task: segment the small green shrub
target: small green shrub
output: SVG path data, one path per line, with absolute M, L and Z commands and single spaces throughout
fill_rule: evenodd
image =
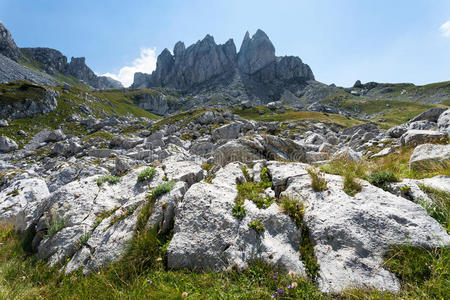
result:
M 76 243 L 76 247 L 79 249 L 85 245 L 87 244 L 87 242 L 91 236 L 91 234 L 90 233 L 86 233 L 86 234 L 79 238 Z
M 248 222 L 248 227 L 254 230 L 258 233 L 261 233 L 265 231 L 265 227 L 264 226 L 261 222 L 260 220 L 254 220 L 249 223 Z
M 154 176 L 156 174 L 156 170 L 154 168 L 150 167 L 147 168 L 143 170 L 138 174 L 137 181 L 139 182 L 148 181 L 146 180 L 151 180 Z
M 361 185 L 354 177 L 351 173 L 347 173 L 344 177 L 344 192 L 351 196 L 353 196 L 360 192 L 362 190 L 362 186 Z
M 264 167 L 261 170 L 260 175 L 260 179 L 261 179 L 259 184 L 262 188 L 266 189 L 267 188 L 272 187 L 272 180 L 269 173 L 268 168 Z
M 376 171 L 378 172 L 374 172 L 369 175 L 368 180 L 371 184 L 383 189 L 387 191 L 388 189 L 388 184 L 391 182 L 395 182 L 399 181 L 397 177 L 393 172 L 389 171 Z
M 52 214 L 50 223 L 47 223 L 47 228 L 48 226 L 47 233 L 44 237 L 45 238 L 49 238 L 56 234 L 59 231 L 63 229 L 66 225 L 66 221 L 65 219 L 58 216 L 59 215 L 55 213 L 53 214 Z
M 247 199 L 254 202 L 258 208 L 267 208 L 273 203 L 273 199 L 267 195 L 263 194 L 265 189 L 258 184 L 253 182 L 246 182 L 237 185 L 238 195 L 236 199 L 236 203 L 242 203 Z
M 327 183 L 320 172 L 321 171 L 315 170 L 310 168 L 310 169 L 307 170 L 308 174 L 311 176 L 312 182 L 312 186 L 313 190 L 317 192 L 326 190 L 327 188 Z
M 173 181 L 170 181 L 163 183 L 152 189 L 151 193 L 151 197 L 156 199 L 164 194 L 168 193 L 172 189 L 175 184 L 175 182 Z
M 213 165 L 209 163 L 206 162 L 202 164 L 202 169 L 208 172 L 212 169 Z
M 303 221 L 304 204 L 298 200 L 296 199 L 291 198 L 291 197 L 284 196 L 280 198 L 280 200 L 281 206 L 284 212 L 292 218 L 296 224 L 298 228 L 301 228 Z
M 111 184 L 115 184 L 119 182 L 120 181 L 120 177 L 112 175 L 103 175 L 95 180 L 98 186 L 100 186 L 104 183 L 107 182 Z
M 235 204 L 237 205 L 233 206 L 232 211 L 233 216 L 234 216 L 239 219 L 241 219 L 245 217 L 246 213 L 244 206 L 241 204 Z
M 241 167 L 241 169 L 245 179 L 246 179 L 247 182 L 251 182 L 252 180 L 251 176 L 249 175 L 248 170 L 246 166 L 242 166 L 244 167 Z

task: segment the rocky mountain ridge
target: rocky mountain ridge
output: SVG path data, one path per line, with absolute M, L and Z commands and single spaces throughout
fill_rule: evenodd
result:
M 262 30 L 258 30 L 251 38 L 247 31 L 239 52 L 236 52 L 236 47 L 232 38 L 222 45 L 216 45 L 213 37 L 208 35 L 202 40 L 186 48 L 183 42 L 179 42 L 174 46 L 173 54 L 166 48 L 158 57 L 156 70 L 151 74 L 136 73 L 132 88 L 143 88 L 160 87 L 171 88 L 184 93 L 198 93 L 204 90 L 219 88 L 224 88 L 238 94 L 242 94 L 251 99 L 256 99 L 265 103 L 279 99 L 286 89 L 295 94 L 306 85 L 308 80 L 314 80 L 314 76 L 309 66 L 303 63 L 300 58 L 291 56 L 283 57 L 276 57 L 274 46 L 268 37 Z
M 76 58 L 72 57 L 68 64 L 67 57 L 57 50 L 48 48 L 19 48 L 14 41 L 9 31 L 0 22 L 0 55 L 5 57 L 0 57 L 3 67 L 0 68 L 0 82 L 6 82 L 19 79 L 33 81 L 39 83 L 51 83 L 48 81 L 36 79 L 32 74 L 38 74 L 36 70 L 31 70 L 27 68 L 26 64 L 31 64 L 38 67 L 44 74 L 40 77 L 47 78 L 47 74 L 56 78 L 52 81 L 59 81 L 57 75 L 60 74 L 67 76 L 71 76 L 84 83 L 94 88 L 99 89 L 122 88 L 122 84 L 114 79 L 104 76 L 98 76 L 86 65 L 84 57 Z M 25 66 L 19 66 L 6 60 L 10 59 L 17 63 L 25 63 Z M 18 75 L 12 77 L 11 73 L 18 73 Z M 19 71 L 14 72 L 15 68 Z

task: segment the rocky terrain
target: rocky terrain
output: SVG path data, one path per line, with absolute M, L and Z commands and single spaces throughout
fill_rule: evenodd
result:
M 68 273 L 81 269 L 86 274 L 121 258 L 137 231 L 153 228 L 171 237 L 167 250 L 167 268 L 172 269 L 210 269 L 218 271 L 234 268 L 246 268 L 252 260 L 258 259 L 280 266 L 300 276 L 312 276 L 300 251 L 302 231 L 307 228 L 318 269 L 313 277 L 322 292 L 341 292 L 349 288 L 370 288 L 398 292 L 402 284 L 394 274 L 383 268 L 383 254 L 393 245 L 409 245 L 428 248 L 446 246 L 450 241 L 448 232 L 421 205 L 434 202 L 421 189 L 422 184 L 450 192 L 450 178 L 439 176 L 424 180 L 407 179 L 383 186 L 368 177 L 356 179 L 359 189 L 354 193 L 347 193 L 343 176 L 315 173 L 318 166 L 329 166 L 333 160 L 346 160 L 361 163 L 400 153 L 405 149 L 411 149 L 408 169 L 415 171 L 433 170 L 448 175 L 450 162 L 449 133 L 450 109 L 433 109 L 418 116 L 409 122 L 385 131 L 370 123 L 349 127 L 316 121 L 260 122 L 245 119 L 223 109 L 193 111 L 158 121 L 132 117 L 74 118 L 68 121 L 85 128 L 88 133 L 79 135 L 59 129 L 39 131 L 20 149 L 12 139 L 2 136 L 0 142 L 1 158 L 0 223 L 14 223 L 15 229 L 27 236 L 27 247 L 40 258 Z M 302 227 L 286 212 L 285 201 L 303 204 Z M 314 188 L 314 173 L 325 183 L 325 187 Z
M 12 231 L 20 240 L 20 250 L 27 254 L 21 268 L 32 258 L 65 279 L 58 279 L 58 287 L 73 279 L 90 278 L 117 264 L 129 267 L 139 249 L 145 253 L 131 265 L 154 274 L 205 274 L 249 271 L 254 277 L 254 263 L 261 262 L 292 278 L 282 289 L 275 289 L 272 297 L 281 297 L 301 281 L 319 297 L 346 297 L 349 291 L 385 293 L 389 296 L 402 295 L 420 283 L 409 281 L 390 265 L 407 250 L 441 254 L 445 268 L 428 263 L 417 268 L 431 271 L 421 277 L 430 277 L 448 267 L 448 252 L 450 225 L 450 118 L 448 82 L 419 87 L 406 84 L 400 85 L 356 82 L 354 87 L 346 89 L 316 82 L 310 68 L 297 57 L 276 57 L 274 47 L 264 32 L 258 31 L 252 37 L 247 33 L 238 53 L 232 40 L 218 46 L 210 36 L 189 47 L 177 42 L 172 55 L 166 48 L 158 58 L 157 69 L 151 74 L 136 74 L 133 89 L 99 91 L 62 83 L 51 76 L 67 74 L 99 89 L 116 84 L 93 74 L 83 59 L 72 58 L 71 62 L 57 50 L 42 48 L 17 48 L 8 32 L 1 25 L 0 78 L 8 83 L 0 84 L 0 250 L 10 251 Z M 22 59 L 38 62 L 45 73 L 30 70 L 19 64 Z M 0 253 L 0 279 L 10 273 L 2 270 L 7 260 Z M 113 291 L 116 298 L 123 298 L 122 292 Z M 144 286 L 154 284 L 153 280 L 145 279 Z M 32 280 L 26 272 L 22 281 Z M 402 250 L 387 258 L 398 247 Z M 278 272 L 269 276 L 275 281 Z

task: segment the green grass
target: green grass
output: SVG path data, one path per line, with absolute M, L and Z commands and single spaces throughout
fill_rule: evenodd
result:
M 233 113 L 247 119 L 259 121 L 271 122 L 278 121 L 276 122 L 289 121 L 297 121 L 306 120 L 323 122 L 328 123 L 334 123 L 338 124 L 342 126 L 349 127 L 365 123 L 362 121 L 354 118 L 346 117 L 342 115 L 338 114 L 331 114 L 318 112 L 308 111 L 294 111 L 290 108 L 286 108 L 286 113 L 273 113 L 266 107 L 264 106 L 254 107 L 247 109 L 243 109 L 239 107 L 234 107 L 232 110 Z M 260 110 L 265 112 L 261 115 L 259 112 Z
M 46 238 L 50 238 L 51 237 L 61 230 L 66 227 L 66 221 L 64 218 L 58 217 L 60 216 L 56 213 L 53 213 L 49 222 L 48 224 L 47 222 L 47 232 L 44 237 Z
M 61 87 L 49 87 L 30 83 L 22 81 L 18 81 L 5 84 L 0 84 L 0 92 L 2 95 L 0 102 L 9 103 L 25 99 L 40 100 L 46 88 L 51 88 L 59 92 L 61 96 L 57 100 L 58 105 L 57 109 L 44 115 L 40 115 L 33 117 L 33 123 L 29 118 L 15 119 L 10 121 L 10 126 L 0 128 L 0 134 L 7 136 L 15 140 L 21 148 L 33 135 L 44 129 L 54 130 L 61 127 L 66 134 L 70 133 L 78 136 L 83 135 L 88 133 L 85 127 L 76 122 L 67 122 L 66 119 L 75 113 L 79 114 L 83 117 L 88 117 L 80 112 L 80 106 L 88 107 L 93 113 L 93 117 L 102 118 L 104 112 L 112 114 L 114 113 L 120 116 L 132 114 L 138 117 L 145 117 L 151 119 L 158 119 L 159 117 L 134 105 L 130 99 L 125 99 L 121 97 L 121 92 L 115 91 L 103 94 L 100 92 L 94 92 L 78 87 L 71 87 L 67 94 L 63 92 Z M 92 101 L 86 101 L 85 96 L 87 94 L 91 95 Z M 17 134 L 21 129 L 28 134 L 25 136 Z
M 241 219 L 245 217 L 246 213 L 246 211 L 243 205 L 241 204 L 235 204 L 237 205 L 233 206 L 232 211 L 233 216 L 234 216 L 239 219 Z
M 344 176 L 344 181 L 343 186 L 344 192 L 351 196 L 353 196 L 360 192 L 362 190 L 362 186 L 361 185 L 354 176 L 350 173 L 346 173 Z
M 265 189 L 272 186 L 272 182 L 268 172 L 267 168 L 262 168 L 260 172 L 260 182 L 257 183 L 253 181 L 248 172 L 246 167 L 241 168 L 241 169 L 245 178 L 246 178 L 246 182 L 241 183 L 237 184 L 238 194 L 235 200 L 236 204 L 233 208 L 234 211 L 236 211 L 236 217 L 240 218 L 243 209 L 245 216 L 245 210 L 242 205 L 246 199 L 252 201 L 258 208 L 263 209 L 268 208 L 272 204 L 274 199 L 264 193 Z
M 175 182 L 173 181 L 170 181 L 163 183 L 152 189 L 151 193 L 151 197 L 153 198 L 157 198 L 167 193 L 172 189 L 175 184 Z
M 288 293 L 283 299 L 446 299 L 448 292 L 449 268 L 449 249 L 425 249 L 406 246 L 395 246 L 385 254 L 383 267 L 395 273 L 402 281 L 402 292 L 395 294 L 373 290 L 349 290 L 337 295 L 323 295 L 314 283 L 307 279 L 289 275 L 286 271 L 258 261 L 251 262 L 249 269 L 220 272 L 181 270 L 167 270 L 165 266 L 166 249 L 170 236 L 161 236 L 154 230 L 146 230 L 135 236 L 123 258 L 89 275 L 85 276 L 78 272 L 67 275 L 57 270 L 61 267 L 48 268 L 45 261 L 39 260 L 22 249 L 20 238 L 10 225 L 0 225 L 0 243 L 3 243 L 0 253 L 0 299 L 181 299 L 183 292 L 190 299 L 270 299 L 279 288 Z
M 301 238 L 300 243 L 299 250 L 301 254 L 301 259 L 305 267 L 306 272 L 309 277 L 314 280 L 318 277 L 319 266 L 316 259 L 314 252 L 314 246 L 310 238 L 309 229 L 303 221 L 305 208 L 303 203 L 300 200 L 289 197 L 281 197 L 279 201 L 282 208 L 285 213 L 290 216 L 295 223 L 297 227 L 301 230 Z
M 315 169 L 310 168 L 307 171 L 311 178 L 311 184 L 314 191 L 317 192 L 323 191 L 327 189 L 327 183 L 320 171 Z
M 120 177 L 112 175 L 103 175 L 95 180 L 98 186 L 100 186 L 104 183 L 107 182 L 111 184 L 115 184 L 119 182 L 120 181 Z
M 389 188 L 389 183 L 394 182 L 398 182 L 399 180 L 395 174 L 393 172 L 389 171 L 377 171 L 372 173 L 368 176 L 368 180 L 371 184 L 383 189 L 387 191 Z
M 321 170 L 326 173 L 334 174 L 343 176 L 348 173 L 352 173 L 355 177 L 367 180 L 369 175 L 376 172 L 388 172 L 394 174 L 395 177 L 399 179 L 407 178 L 420 179 L 432 177 L 439 175 L 443 175 L 450 176 L 450 168 L 443 168 L 441 164 L 435 164 L 429 168 L 413 169 L 409 169 L 409 159 L 414 149 L 405 147 L 399 149 L 399 151 L 390 154 L 384 157 L 373 159 L 364 159 L 358 162 L 354 162 L 344 159 L 339 159 L 333 160 L 326 164 L 320 166 Z
M 450 233 L 450 193 L 444 191 L 438 190 L 434 188 L 422 185 L 418 185 L 431 199 L 434 203 L 428 203 L 422 200 L 420 203 L 427 211 L 429 215 L 435 219 L 445 228 L 448 233 Z
M 154 168 L 150 167 L 149 167 L 145 169 L 138 174 L 137 181 L 140 182 L 147 181 L 152 179 L 156 173 L 156 171 Z
M 247 224 L 249 228 L 255 230 L 256 232 L 260 234 L 265 231 L 265 227 L 264 226 L 260 220 L 253 220 Z

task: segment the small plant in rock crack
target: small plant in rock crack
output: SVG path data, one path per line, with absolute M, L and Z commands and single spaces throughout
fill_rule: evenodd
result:
M 58 214 L 54 213 L 53 213 L 51 217 L 51 220 L 47 225 L 48 228 L 47 233 L 44 237 L 45 238 L 49 238 L 56 234 L 56 233 L 62 229 L 66 226 L 66 221 L 65 219 L 58 216 Z
M 77 249 L 79 249 L 83 247 L 83 246 L 87 244 L 87 242 L 91 236 L 91 234 L 89 233 L 87 233 L 81 237 L 77 240 L 76 245 Z
M 344 175 L 344 192 L 349 195 L 352 196 L 354 196 L 362 190 L 362 186 L 361 185 L 353 175 L 354 174 L 348 173 Z
M 152 189 L 150 196 L 150 197 L 155 199 L 171 191 L 171 190 L 175 184 L 175 182 L 173 181 L 169 181 L 164 183 L 163 183 Z
M 261 233 L 265 231 L 265 227 L 264 226 L 260 220 L 254 220 L 249 223 L 248 222 L 248 227 L 254 230 L 258 233 Z
M 327 183 L 322 174 L 319 170 L 316 170 L 311 168 L 307 170 L 308 174 L 311 176 L 312 182 L 312 186 L 313 190 L 317 192 L 326 190 L 327 188 Z
M 110 227 L 116 223 L 125 219 L 129 216 L 135 211 L 137 207 L 135 206 L 131 206 L 127 208 L 126 209 L 122 208 L 122 212 L 121 214 L 117 214 L 110 218 Z
M 100 186 L 104 183 L 107 182 L 111 184 L 115 184 L 119 182 L 120 181 L 120 177 L 112 175 L 103 175 L 95 180 L 98 186 Z
M 246 213 L 245 209 L 243 205 L 243 203 L 237 203 L 234 207 L 233 205 L 232 212 L 233 216 L 234 216 L 239 219 L 241 219 L 245 217 Z
M 154 176 L 156 174 L 156 170 L 150 166 L 139 173 L 137 179 L 138 182 L 142 182 L 144 181 L 151 180 Z
M 389 187 L 388 184 L 391 182 L 397 182 L 399 181 L 397 177 L 393 172 L 387 171 L 376 171 L 378 172 L 371 173 L 368 178 L 368 180 L 371 184 L 383 189 L 387 191 Z

